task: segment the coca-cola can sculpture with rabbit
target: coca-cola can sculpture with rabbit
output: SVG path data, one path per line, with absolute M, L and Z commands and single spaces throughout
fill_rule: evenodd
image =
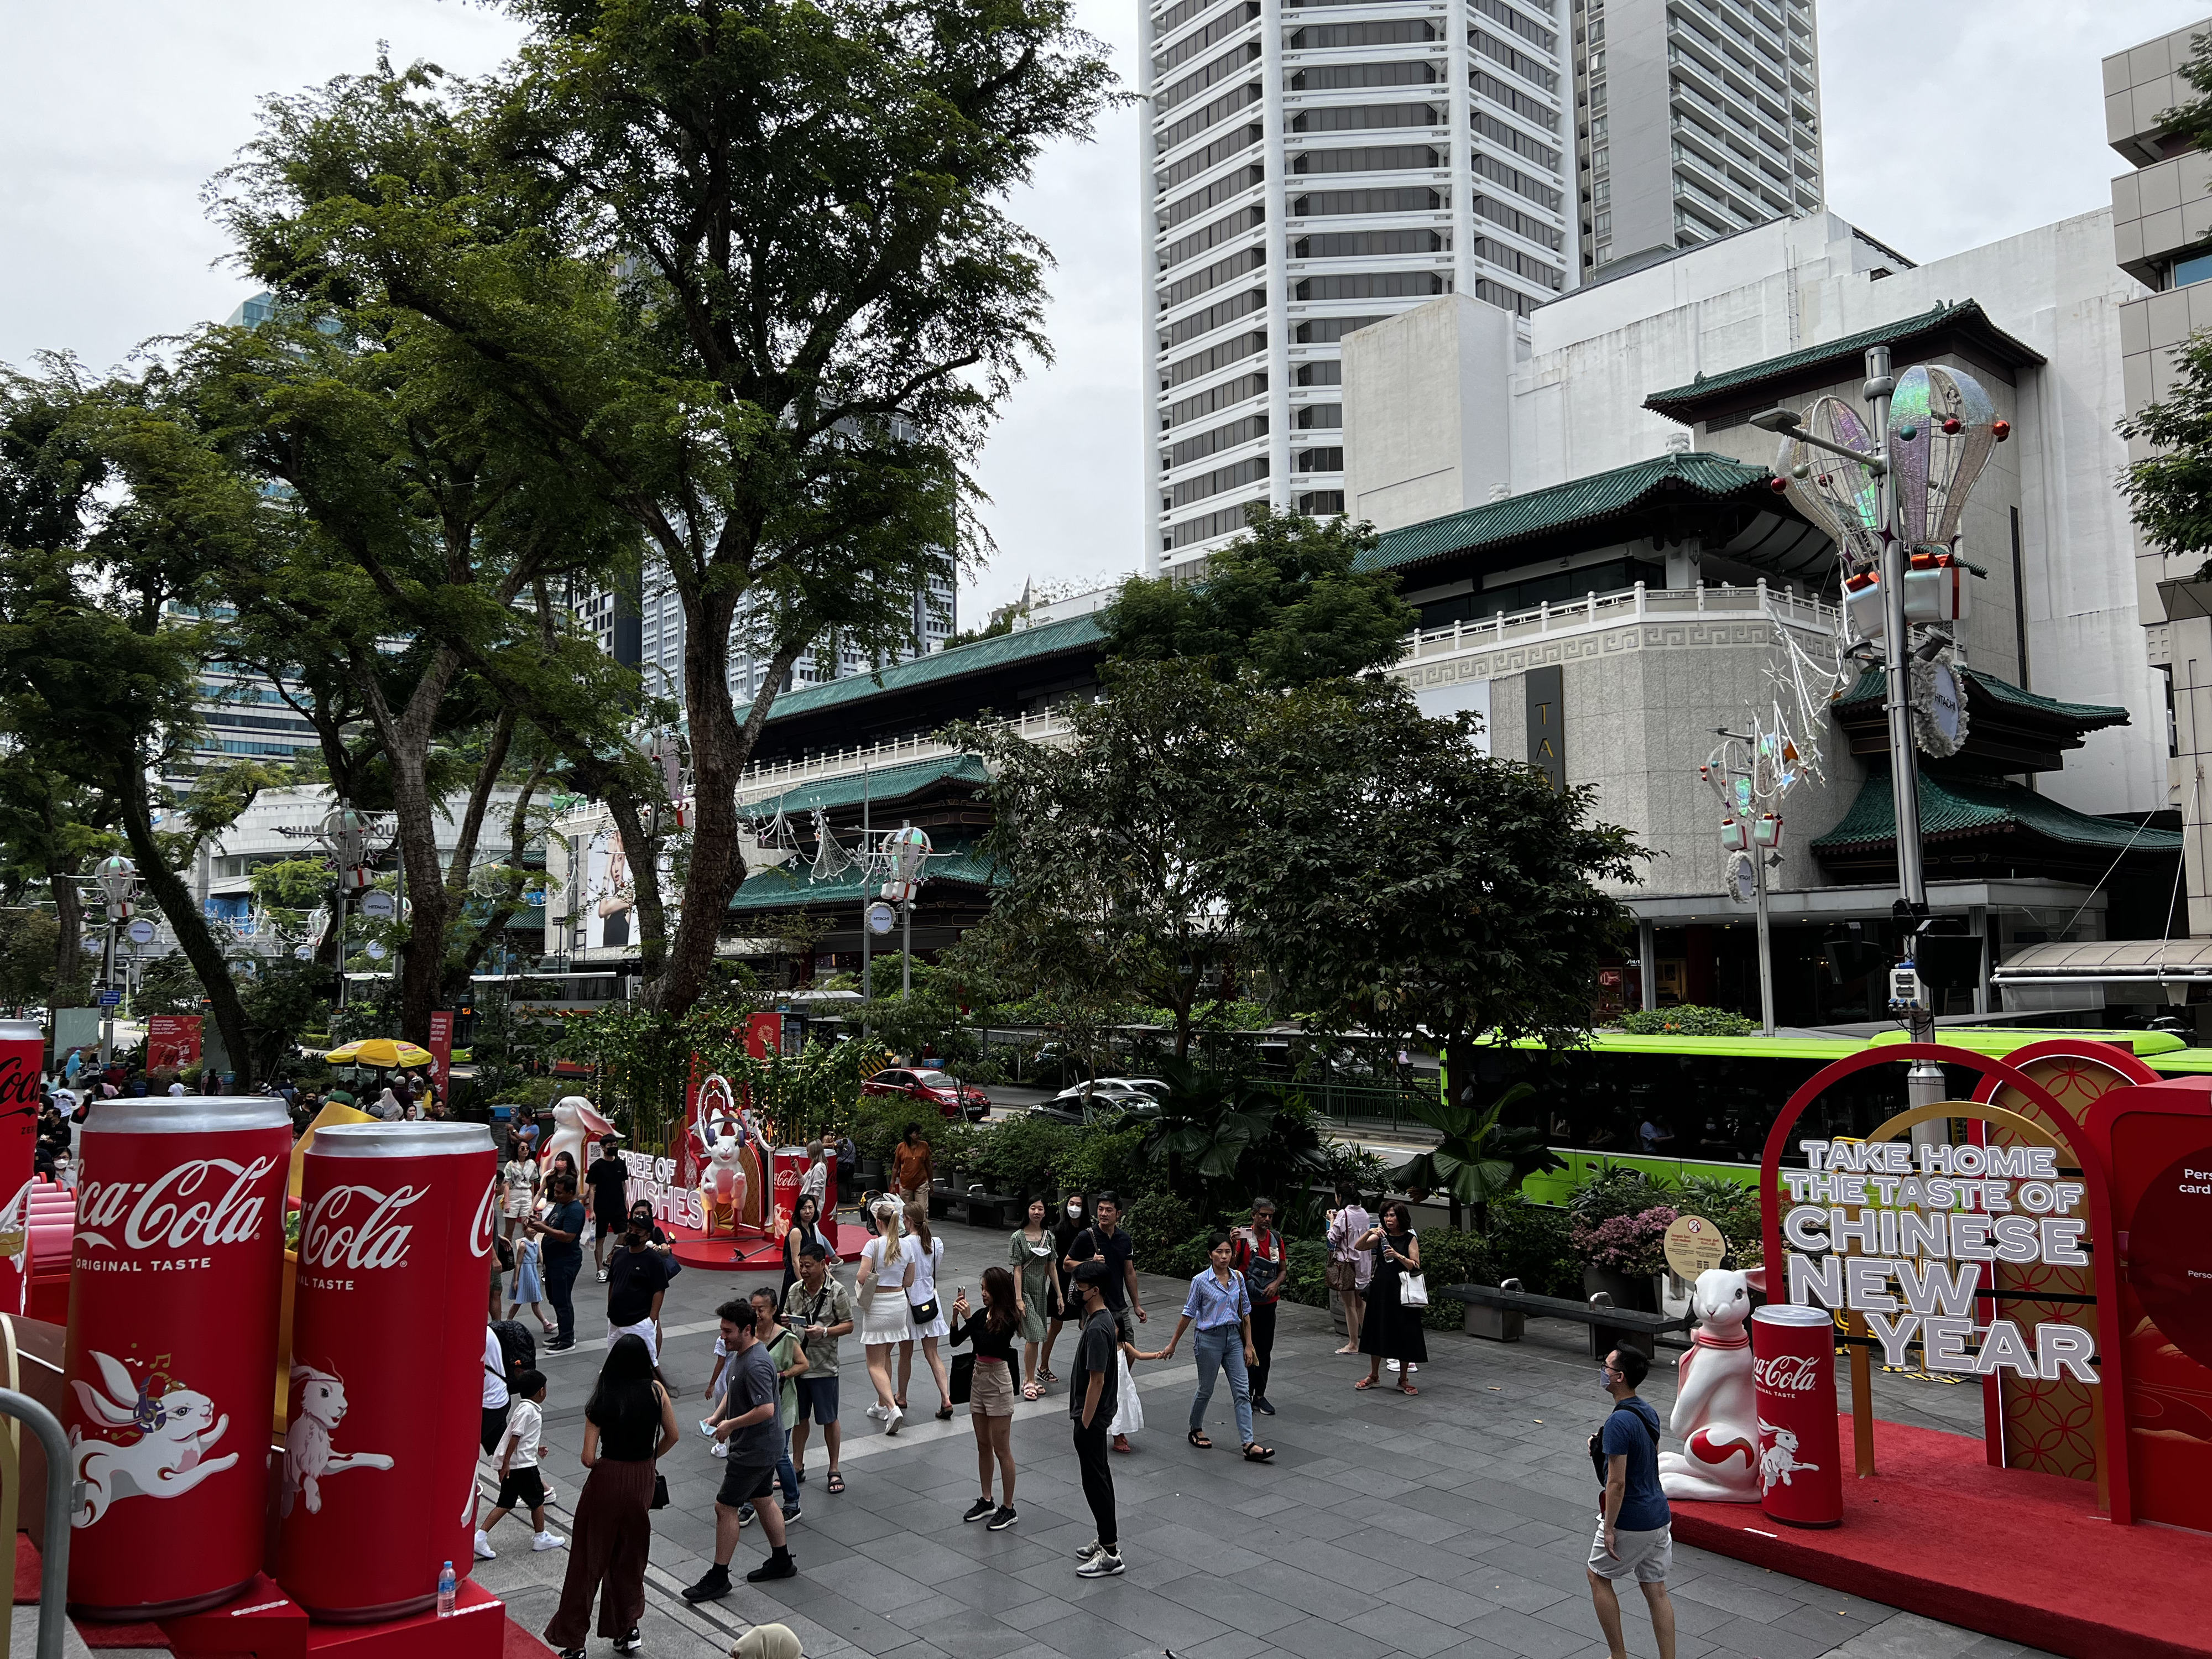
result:
M 93 1103 L 84 1125 L 72 1255 L 65 1361 L 72 1474 L 78 1484 L 67 1577 L 70 1611 L 82 1619 L 131 1622 L 215 1607 L 245 1589 L 264 1562 L 268 1465 L 284 1244 L 285 1189 L 292 1137 L 285 1102 L 267 1098 L 119 1099 Z
M 1842 1481 L 1834 1358 L 1836 1334 L 1832 1316 L 1824 1309 L 1771 1303 L 1755 1310 L 1750 1321 L 1760 1504 L 1765 1516 L 1788 1524 L 1814 1528 L 1837 1526 L 1842 1521 Z
M 45 1049 L 43 1027 L 36 1021 L 0 1020 L 0 1312 L 19 1315 L 27 1312 L 32 1261 L 29 1223 L 30 1192 L 33 1182 Z
M 327 1622 L 365 1622 L 410 1616 L 433 1605 L 443 1561 L 468 1571 L 476 1515 L 487 1290 L 494 1251 L 495 1151 L 488 1129 L 477 1124 L 423 1122 L 331 1126 L 320 1130 L 304 1157 L 287 1427 L 276 1486 L 277 1538 L 274 1577 L 310 1615 Z

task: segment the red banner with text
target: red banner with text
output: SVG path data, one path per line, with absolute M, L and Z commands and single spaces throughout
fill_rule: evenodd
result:
M 153 1015 L 149 1021 L 147 1068 L 149 1073 L 167 1069 L 181 1070 L 198 1064 L 202 1058 L 202 1016 Z
M 454 1015 L 450 1010 L 431 1012 L 428 1047 L 433 1056 L 431 1072 L 438 1098 L 441 1104 L 450 1105 L 450 1077 Z

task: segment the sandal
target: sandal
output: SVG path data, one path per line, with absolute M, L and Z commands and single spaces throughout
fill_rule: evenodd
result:
M 1413 1385 L 1401 1383 L 1398 1390 L 1403 1395 L 1409 1396 L 1418 1395 L 1419 1390 Z
M 1364 1390 L 1371 1389 L 1377 1386 L 1376 1380 L 1372 1376 L 1358 1380 L 1355 1383 L 1355 1389 Z
M 1274 1449 L 1254 1443 L 1243 1447 L 1243 1455 L 1245 1461 L 1255 1462 L 1267 1462 L 1276 1454 Z
M 827 1478 L 826 1489 L 829 1493 L 835 1494 L 843 1493 L 845 1488 L 845 1483 L 841 1471 L 833 1468 Z
M 1054 1384 L 1061 1381 L 1055 1374 L 1048 1369 L 1041 1371 L 1038 1379 L 1042 1384 Z
M 949 1403 L 945 1403 L 933 1414 L 937 1420 L 950 1420 L 954 1415 L 953 1407 Z
M 805 1485 L 806 1479 L 806 1471 L 803 1463 L 794 1463 L 793 1469 L 795 1484 Z
M 1200 1431 L 1194 1429 L 1188 1431 L 1188 1444 L 1199 1449 L 1211 1449 L 1212 1442 Z
M 1041 1397 L 1040 1387 L 1035 1381 L 1024 1384 L 1023 1395 L 1025 1401 L 1035 1401 Z

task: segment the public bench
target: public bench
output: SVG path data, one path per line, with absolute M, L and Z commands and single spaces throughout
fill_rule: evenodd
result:
M 1624 1346 L 1634 1347 L 1650 1358 L 1656 1354 L 1656 1338 L 1661 1333 L 1687 1330 L 1690 1322 L 1686 1316 L 1614 1307 L 1608 1293 L 1601 1291 L 1583 1302 L 1528 1293 L 1517 1279 L 1508 1279 L 1500 1285 L 1458 1285 L 1435 1293 L 1465 1304 L 1465 1331 L 1469 1334 L 1506 1342 L 1522 1340 L 1526 1319 L 1530 1316 L 1576 1321 L 1589 1328 L 1592 1357 L 1601 1358 L 1607 1351 Z

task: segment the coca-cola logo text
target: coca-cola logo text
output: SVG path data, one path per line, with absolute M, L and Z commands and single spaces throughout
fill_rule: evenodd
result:
M 396 1222 L 396 1217 L 425 1196 L 429 1188 L 404 1184 L 388 1194 L 367 1185 L 338 1185 L 325 1192 L 311 1207 L 301 1226 L 299 1261 L 302 1269 L 378 1269 L 398 1267 L 405 1261 L 412 1225 Z
M 118 1242 L 106 1231 L 121 1224 L 123 1246 L 133 1250 L 248 1243 L 258 1236 L 267 1206 L 266 1196 L 256 1191 L 276 1167 L 275 1158 L 263 1156 L 246 1164 L 217 1158 L 182 1162 L 148 1183 L 121 1181 L 88 1182 L 80 1194 L 75 1236 L 80 1243 L 112 1249 Z
M 1774 1392 L 1811 1392 L 1815 1388 L 1818 1377 L 1816 1360 L 1810 1357 L 1797 1355 L 1784 1355 L 1755 1360 L 1753 1368 L 1755 1386 Z
M 496 1213 L 495 1194 L 496 1181 L 487 1182 L 472 1220 L 470 1238 L 470 1247 L 472 1256 L 487 1258 L 494 1247 Z
M 0 1106 L 37 1106 L 41 1077 L 38 1059 L 26 1060 L 21 1054 L 11 1052 L 0 1056 Z

